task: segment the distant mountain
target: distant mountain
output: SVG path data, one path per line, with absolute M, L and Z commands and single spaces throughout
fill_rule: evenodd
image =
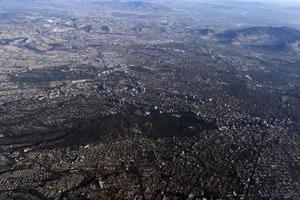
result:
M 185 31 L 186 33 L 195 35 L 201 37 L 203 39 L 209 39 L 213 37 L 215 33 L 213 30 L 209 29 L 186 29 Z
M 292 43 L 288 43 L 285 45 L 286 49 L 290 51 L 291 52 L 292 52 L 296 53 L 300 55 L 300 41 L 296 41 Z
M 209 40 L 214 38 L 215 33 L 214 31 L 210 29 L 206 29 L 192 28 L 188 28 L 184 30 L 186 34 L 189 34 L 200 38 L 204 40 Z
M 242 29 L 225 31 L 225 32 L 216 35 L 217 39 L 222 42 L 226 42 L 234 44 L 245 45 L 261 48 L 271 51 L 289 51 L 299 53 L 300 31 L 292 28 L 284 27 L 251 27 Z
M 85 25 L 79 28 L 88 33 L 91 32 L 92 28 L 92 25 L 89 24 Z

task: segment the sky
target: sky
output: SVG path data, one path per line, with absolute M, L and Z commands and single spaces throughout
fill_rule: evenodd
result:
M 297 4 L 300 5 L 300 0 L 239 0 L 242 1 L 254 2 L 269 3 L 273 3 L 283 5 L 293 5 Z
M 273 4 L 278 4 L 283 6 L 294 5 L 300 5 L 300 0 L 229 0 L 231 1 L 242 2 L 240 1 L 245 2 L 254 2 Z M 192 1 L 208 1 L 206 0 L 189 0 Z M 220 0 L 211 0 L 211 2 L 216 1 L 220 1 Z M 226 2 L 226 0 L 222 0 L 224 2 Z

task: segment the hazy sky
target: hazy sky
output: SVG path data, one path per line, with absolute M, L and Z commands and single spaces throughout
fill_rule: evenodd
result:
M 284 5 L 296 4 L 300 4 L 300 0 L 240 0 L 243 1 L 255 2 L 270 3 L 274 3 Z
M 263 3 L 274 4 L 278 4 L 283 6 L 294 5 L 300 5 L 300 0 L 230 0 L 232 3 L 232 1 L 241 2 L 241 1 L 244 2 L 256 2 Z M 189 1 L 199 1 L 199 2 L 203 1 L 208 2 L 212 2 L 216 1 L 217 2 L 219 1 L 226 2 L 226 0 L 186 0 Z

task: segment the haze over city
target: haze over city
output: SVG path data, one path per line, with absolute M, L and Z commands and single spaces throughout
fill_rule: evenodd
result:
M 189 200 L 239 199 L 256 200 L 298 200 L 300 195 L 300 14 L 300 1 L 224 0 L 158 0 L 0 0 L 0 200 Z

